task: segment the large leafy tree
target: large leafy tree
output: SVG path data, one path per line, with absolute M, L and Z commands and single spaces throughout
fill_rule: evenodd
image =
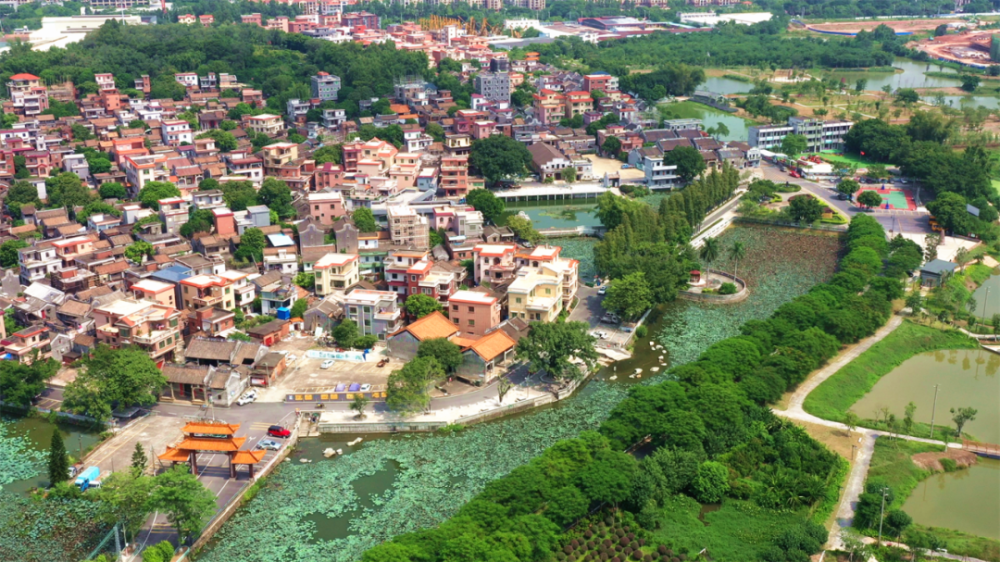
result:
M 46 381 L 56 374 L 59 366 L 57 362 L 51 359 L 33 361 L 30 365 L 12 361 L 0 361 L 0 394 L 4 403 L 24 407 L 31 406 L 33 398 L 42 392 L 46 386 Z
M 554 323 L 532 323 L 528 334 L 518 341 L 516 351 L 517 357 L 530 361 L 534 370 L 543 370 L 550 376 L 556 379 L 578 379 L 584 375 L 580 368 L 569 359 L 574 358 L 581 361 L 591 370 L 599 357 L 594 347 L 594 338 L 587 333 L 589 325 L 583 322 L 556 322 Z
M 180 231 L 181 235 L 189 238 L 195 234 L 201 232 L 211 232 L 213 225 L 213 215 L 211 211 L 207 209 L 201 209 L 193 211 L 187 223 L 181 226 Z
M 46 179 L 46 189 L 50 204 L 59 207 L 65 207 L 84 206 L 93 199 L 93 194 L 90 189 L 85 186 L 77 175 L 71 172 L 64 172 L 57 176 Z
M 434 358 L 448 372 L 452 372 L 462 364 L 463 360 L 463 355 L 459 346 L 445 338 L 433 338 L 420 343 L 418 350 L 417 357 L 423 357 Z
M 102 421 L 110 419 L 112 410 L 116 407 L 138 405 L 146 406 L 156 403 L 159 392 L 166 384 L 166 379 L 153 361 L 144 351 L 136 347 L 126 347 L 115 350 L 101 343 L 91 355 L 81 359 L 82 366 L 75 380 L 66 387 L 63 407 L 73 413 L 91 416 Z
M 215 495 L 209 490 L 183 465 L 178 465 L 154 477 L 154 487 L 149 497 L 150 505 L 166 514 L 171 524 L 177 531 L 183 541 L 199 532 L 207 520 L 213 515 L 217 508 Z
M 261 188 L 258 193 L 258 200 L 264 205 L 277 212 L 280 218 L 289 218 L 294 216 L 294 210 L 291 205 L 292 201 L 292 197 L 290 189 L 286 183 L 275 178 L 266 178 Z
M 676 173 L 684 183 L 689 183 L 706 169 L 706 165 L 704 159 L 699 151 L 692 147 L 686 147 L 682 146 L 674 149 L 664 155 L 664 165 L 677 165 Z
M 225 183 L 221 186 L 224 200 L 231 211 L 241 211 L 245 210 L 250 206 L 256 205 L 258 198 L 257 192 L 251 181 L 234 181 Z
M 355 226 L 360 232 L 366 233 L 377 232 L 379 228 L 372 212 L 368 207 L 361 207 L 354 211 L 351 216 Z
M 796 134 L 787 134 L 782 140 L 780 151 L 790 158 L 795 158 L 800 154 L 804 153 L 807 149 L 807 140 L 804 135 Z
M 141 203 L 150 208 L 155 210 L 159 210 L 159 200 L 174 197 L 180 197 L 180 191 L 172 182 L 152 181 L 146 183 L 144 187 L 139 191 L 138 196 Z
M 531 154 L 527 149 L 524 144 L 506 135 L 493 135 L 473 142 L 470 152 L 470 164 L 485 178 L 491 183 L 495 183 L 501 180 L 517 177 L 525 174 L 532 160 Z
M 26 181 L 20 180 L 14 182 L 9 189 L 5 201 L 8 208 L 16 219 L 21 217 L 21 207 L 25 205 L 32 204 L 38 207 L 41 203 L 38 194 L 38 190 L 36 186 Z
M 19 261 L 19 254 L 18 250 L 27 247 L 28 245 L 24 240 L 9 240 L 0 245 L 0 267 L 9 268 L 16 266 Z
M 386 403 L 391 410 L 405 414 L 415 413 L 425 410 L 429 403 L 428 389 L 431 384 L 444 379 L 445 371 L 434 357 L 418 357 L 404 365 L 402 369 L 393 372 L 389 375 Z
M 653 303 L 651 290 L 643 272 L 639 271 L 613 281 L 607 291 L 606 295 L 601 304 L 605 309 L 616 313 L 627 319 L 634 319 L 638 317 L 651 307 Z
M 215 140 L 216 148 L 222 152 L 229 152 L 236 149 L 238 145 L 236 138 L 232 133 L 219 129 L 213 129 L 200 134 L 195 138 L 199 139 L 210 138 Z
M 149 243 L 142 240 L 139 240 L 128 246 L 125 251 L 125 257 L 135 263 L 142 264 L 144 257 L 152 257 L 155 252 L 154 247 Z
M 443 307 L 439 301 L 428 295 L 419 293 L 408 296 L 405 302 L 405 308 L 408 314 L 417 319 L 421 318 L 436 311 L 442 311 Z
M 504 202 L 498 198 L 491 192 L 485 189 L 474 189 L 469 191 L 466 197 L 467 203 L 473 206 L 476 210 L 480 211 L 485 219 L 495 224 L 503 215 L 505 208 Z
M 807 223 L 813 223 L 821 218 L 824 207 L 822 203 L 817 199 L 809 195 L 799 195 L 792 198 L 789 203 L 788 211 L 793 221 Z
M 240 244 L 233 257 L 238 260 L 247 261 L 255 260 L 257 264 L 263 262 L 263 250 L 265 246 L 265 237 L 262 231 L 258 228 L 247 228 L 240 238 Z

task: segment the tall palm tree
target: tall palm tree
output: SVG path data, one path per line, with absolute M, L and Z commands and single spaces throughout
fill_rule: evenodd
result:
M 735 261 L 733 277 L 736 277 L 739 260 L 745 257 L 746 253 L 745 244 L 741 241 L 733 241 L 728 250 L 728 257 Z
M 708 263 L 715 261 L 719 256 L 719 243 L 716 238 L 706 237 L 704 240 L 702 247 L 699 254 L 701 259 Z

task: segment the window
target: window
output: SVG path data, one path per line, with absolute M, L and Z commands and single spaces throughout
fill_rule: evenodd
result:
M 516 304 L 521 304 L 522 302 L 522 301 L 521 297 L 516 297 L 515 300 Z
M 474 319 L 469 319 L 468 321 L 468 325 L 471 327 L 473 327 L 475 326 L 475 322 Z
M 459 306 L 457 305 L 453 305 L 452 310 L 457 312 L 459 310 Z
M 550 288 L 546 288 L 545 291 L 546 295 L 551 295 L 551 290 Z
M 163 349 L 165 346 L 165 341 L 160 341 L 159 344 L 159 349 Z
M 231 289 L 230 287 L 226 287 L 225 290 L 225 294 L 229 295 L 230 293 L 231 295 Z

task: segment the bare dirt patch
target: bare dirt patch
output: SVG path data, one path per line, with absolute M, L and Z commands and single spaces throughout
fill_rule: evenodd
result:
M 803 428 L 813 438 L 822 443 L 832 451 L 843 457 L 850 462 L 853 462 L 852 455 L 852 445 L 861 445 L 857 442 L 861 434 L 855 433 L 848 435 L 848 430 L 829 427 L 824 425 L 815 424 L 797 420 L 792 420 L 794 424 Z
M 834 22 L 815 24 L 809 24 L 810 28 L 818 30 L 856 33 L 862 30 L 870 31 L 883 24 L 888 26 L 897 32 L 910 32 L 932 30 L 942 24 L 952 23 L 956 20 L 948 19 L 922 19 L 918 20 L 879 20 L 859 22 Z
M 916 454 L 911 457 L 913 462 L 923 469 L 938 472 L 943 472 L 944 468 L 939 459 L 946 458 L 952 459 L 958 466 L 964 468 L 978 463 L 978 456 L 971 452 L 962 450 L 950 449 L 945 452 L 929 452 Z

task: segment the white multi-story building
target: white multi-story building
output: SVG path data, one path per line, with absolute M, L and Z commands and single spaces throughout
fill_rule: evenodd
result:
M 164 120 L 161 124 L 161 134 L 163 142 L 171 146 L 178 146 L 184 143 L 191 144 L 194 140 L 192 131 L 189 122 L 182 120 Z
M 807 146 L 807 152 L 818 152 L 824 150 L 842 150 L 844 146 L 844 138 L 853 125 L 851 121 L 828 121 L 798 117 L 790 117 L 787 125 L 754 126 L 748 127 L 749 139 L 749 144 L 754 147 L 767 150 L 779 149 L 785 136 L 792 134 L 802 135 L 806 138 Z

